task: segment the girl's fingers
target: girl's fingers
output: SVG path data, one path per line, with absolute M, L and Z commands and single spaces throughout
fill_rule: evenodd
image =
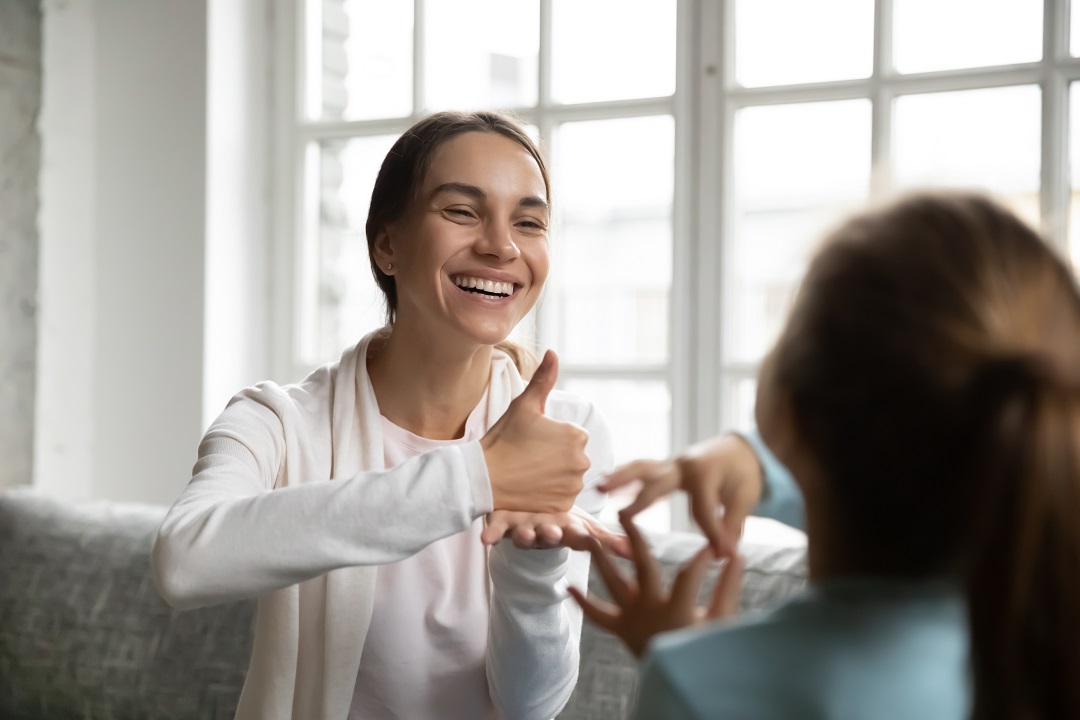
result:
M 625 507 L 620 512 L 628 517 L 632 517 L 649 507 L 658 499 L 667 494 L 667 490 L 659 483 L 645 483 L 632 502 Z
M 568 586 L 568 592 L 581 608 L 585 617 L 598 626 L 610 632 L 616 632 L 619 619 L 621 615 L 615 607 L 608 603 L 587 597 L 579 590 L 572 586 Z
M 741 580 L 745 562 L 741 556 L 735 555 L 726 561 L 725 566 L 722 570 L 715 587 L 711 604 L 707 612 L 707 617 L 711 619 L 718 619 L 732 616 L 737 613 L 741 589 Z
M 741 497 L 737 497 L 729 502 L 725 503 L 722 524 L 732 545 L 731 557 L 737 555 L 737 544 L 742 535 L 746 519 L 754 509 L 756 502 L 752 503 Z
M 634 600 L 636 592 L 621 574 L 609 556 L 605 553 L 597 540 L 591 538 L 591 554 L 597 570 L 616 604 L 622 607 L 627 607 Z
M 645 460 L 637 460 L 618 467 L 606 476 L 597 488 L 604 492 L 609 492 L 643 478 L 653 472 L 659 461 Z
M 675 607 L 693 609 L 696 605 L 696 599 L 704 576 L 711 562 L 715 557 L 711 547 L 707 544 L 679 571 L 672 583 L 670 601 Z
M 699 485 L 695 484 L 689 493 L 691 514 L 712 548 L 716 557 L 729 557 L 737 553 L 737 540 L 730 535 L 717 516 L 718 500 L 713 493 L 713 488 L 703 484 Z M 725 517 L 728 510 L 725 507 Z
M 640 592 L 648 596 L 657 596 L 660 591 L 660 585 L 658 569 L 651 556 L 647 542 L 629 515 L 620 512 L 620 521 L 626 533 L 630 546 L 637 576 Z

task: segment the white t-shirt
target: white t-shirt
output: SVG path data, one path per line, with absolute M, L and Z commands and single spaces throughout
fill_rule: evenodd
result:
M 484 520 L 478 517 L 466 531 L 435 541 L 411 557 L 378 567 L 373 615 L 363 650 L 349 720 L 398 720 L 432 718 L 471 720 L 496 717 L 487 684 L 486 664 L 490 590 L 486 550 L 480 540 Z M 394 468 L 409 458 L 450 445 L 478 440 L 485 433 L 487 394 L 468 417 L 463 438 L 446 441 L 430 440 L 416 435 L 382 418 L 386 469 Z

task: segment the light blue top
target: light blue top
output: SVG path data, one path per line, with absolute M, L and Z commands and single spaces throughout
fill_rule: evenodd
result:
M 654 639 L 644 662 L 636 720 L 673 720 L 695 718 L 750 720 L 806 719 L 811 720 L 964 720 L 970 716 L 970 688 L 968 678 L 968 634 L 964 601 L 958 589 L 942 582 L 909 582 L 879 578 L 853 578 L 815 584 L 774 611 L 662 635 Z M 769 494 L 757 512 L 802 527 L 803 505 L 794 481 L 755 435 L 746 437 L 755 446 L 765 470 Z

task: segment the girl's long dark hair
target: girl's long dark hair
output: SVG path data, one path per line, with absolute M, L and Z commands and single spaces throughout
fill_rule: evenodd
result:
M 1080 295 L 1071 272 L 1037 234 L 1008 210 L 979 195 L 934 193 L 914 196 L 850 221 L 834 233 L 806 277 L 790 321 L 770 360 L 777 387 L 789 397 L 799 433 L 822 468 L 836 532 L 845 538 L 858 567 L 908 577 L 953 576 L 966 588 L 970 620 L 976 718 L 1080 718 Z

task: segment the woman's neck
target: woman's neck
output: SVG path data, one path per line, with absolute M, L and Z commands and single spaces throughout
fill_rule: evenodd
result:
M 467 419 L 482 397 L 489 381 L 492 347 L 484 345 L 464 345 L 410 331 L 399 324 L 382 343 L 373 342 L 368 351 L 367 366 L 381 414 L 395 424 L 419 436 L 436 440 L 455 439 L 463 436 Z

